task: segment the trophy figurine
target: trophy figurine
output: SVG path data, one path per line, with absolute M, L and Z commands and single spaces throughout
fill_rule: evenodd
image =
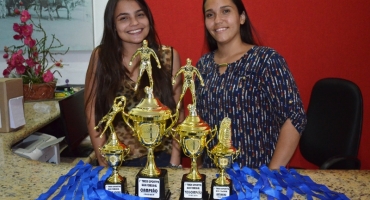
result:
M 123 109 L 122 114 L 124 120 L 142 145 L 148 150 L 146 167 L 142 168 L 136 176 L 135 187 L 135 195 L 141 197 L 145 197 L 153 199 L 169 199 L 171 194 L 168 183 L 168 174 L 166 169 L 161 169 L 157 168 L 154 158 L 154 148 L 160 145 L 164 136 L 169 137 L 168 133 L 176 123 L 178 116 L 178 111 L 172 116 L 171 110 L 154 97 L 153 90 L 153 82 L 150 81 L 150 86 L 146 86 L 145 89 L 146 96 L 142 99 L 138 105 L 137 105 L 127 113 Z M 147 41 L 143 40 L 143 47 L 139 48 L 131 59 L 131 62 L 135 56 L 139 54 L 141 58 L 140 71 L 146 70 L 150 80 L 152 81 L 151 72 L 152 67 L 150 61 L 150 56 L 153 56 L 157 60 L 159 69 L 160 68 L 159 61 L 154 51 L 147 46 Z M 140 72 L 138 80 L 141 78 L 142 72 Z M 135 90 L 136 90 L 139 83 L 136 83 Z M 170 124 L 166 123 L 170 121 Z
M 179 101 L 177 105 L 177 111 L 180 107 L 180 103 L 187 89 L 190 90 L 192 97 L 192 104 L 188 104 L 189 114 L 183 122 L 177 126 L 175 130 L 172 131 L 173 138 L 178 141 L 185 155 L 191 158 L 191 168 L 189 173 L 183 175 L 182 179 L 180 199 L 184 200 L 189 199 L 208 199 L 208 193 L 206 190 L 206 175 L 199 173 L 196 160 L 200 156 L 210 140 L 207 143 L 207 137 L 212 131 L 207 123 L 204 122 L 198 115 L 196 111 L 196 100 L 194 78 L 194 74 L 198 77 L 202 86 L 204 86 L 204 82 L 197 68 L 191 65 L 191 59 L 187 58 L 187 65 L 181 67 L 172 80 L 172 84 L 175 84 L 176 77 L 182 73 L 184 78 L 182 90 Z M 178 135 L 180 139 L 176 139 Z
M 182 92 L 180 96 L 179 101 L 177 105 L 177 110 L 179 110 L 181 103 L 181 101 L 185 94 L 187 89 L 189 89 L 191 93 L 192 97 L 192 104 L 195 105 L 196 105 L 195 86 L 194 81 L 194 77 L 192 76 L 196 75 L 199 79 L 201 83 L 201 86 L 204 86 L 204 82 L 202 77 L 200 73 L 197 68 L 196 68 L 191 64 L 192 60 L 189 58 L 187 58 L 187 63 L 186 65 L 181 67 L 179 71 L 177 72 L 172 81 L 173 86 L 176 83 L 175 80 L 179 74 L 183 73 L 184 79 L 183 85 L 182 88 Z
M 232 183 L 230 179 L 225 175 L 225 169 L 229 168 L 234 160 L 239 154 L 241 150 L 236 150 L 232 144 L 231 137 L 231 119 L 226 117 L 222 120 L 218 136 L 218 144 L 213 147 L 211 151 L 207 151 L 210 157 L 218 168 L 220 172 L 218 178 L 212 180 L 211 191 L 211 195 L 210 199 L 214 200 L 215 199 L 221 199 L 224 197 L 231 195 L 232 187 Z
M 115 98 L 114 103 L 109 113 L 102 118 L 94 129 L 98 130 L 101 125 L 105 122 L 105 126 L 100 136 L 101 138 L 106 131 L 109 126 L 111 134 L 110 135 L 105 145 L 99 149 L 101 153 L 106 160 L 109 166 L 113 168 L 113 172 L 112 173 L 105 182 L 104 186 L 106 190 L 116 193 L 127 193 L 127 182 L 126 178 L 121 176 L 118 172 L 118 167 L 120 167 L 125 158 L 131 150 L 118 140 L 117 136 L 112 123 L 117 113 L 121 112 L 125 105 L 127 99 L 123 96 Z

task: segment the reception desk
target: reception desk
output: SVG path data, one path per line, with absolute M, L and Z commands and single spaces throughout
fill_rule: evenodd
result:
M 79 160 L 83 160 L 86 163 L 91 162 L 92 157 L 78 158 L 72 163 L 62 163 L 58 165 L 26 159 L 12 153 L 11 146 L 52 121 L 58 117 L 60 112 L 57 101 L 48 101 L 46 102 L 31 102 L 25 103 L 26 121 L 26 125 L 21 129 L 17 131 L 9 133 L 0 133 L 0 199 L 12 199 L 16 200 L 23 199 L 35 199 L 41 194 L 47 191 L 57 181 L 60 176 L 65 174 L 76 165 Z M 298 170 L 300 174 L 307 175 L 317 183 L 325 185 L 331 190 L 345 194 L 349 199 L 370 199 L 370 170 L 351 170 L 347 171 L 341 170 Z M 181 178 L 183 174 L 188 172 L 189 169 L 168 169 L 170 190 L 172 194 L 170 199 L 178 199 L 180 192 Z M 120 167 L 120 173 L 128 178 L 128 192 L 133 195 L 135 189 L 134 180 L 139 168 L 129 167 Z M 217 172 L 215 169 L 200 169 L 200 172 L 207 175 L 207 188 L 210 193 L 210 184 L 212 180 Z M 33 108 L 36 103 L 42 103 L 50 109 L 45 110 Z M 306 199 L 298 196 L 294 199 Z M 106 171 L 102 170 L 101 175 Z

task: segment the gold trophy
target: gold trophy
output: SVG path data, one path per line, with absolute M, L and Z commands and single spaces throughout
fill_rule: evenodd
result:
M 218 178 L 212 180 L 211 190 L 211 194 L 210 199 L 212 200 L 216 199 L 220 199 L 227 196 L 230 196 L 232 191 L 232 183 L 230 179 L 225 175 L 225 169 L 229 168 L 235 158 L 239 155 L 240 151 L 238 148 L 238 150 L 232 145 L 231 136 L 231 119 L 226 117 L 222 120 L 218 136 L 218 144 L 213 147 L 211 151 L 207 151 L 209 156 L 215 164 L 219 169 L 220 173 Z
M 137 106 L 132 109 L 127 113 L 122 110 L 123 119 L 132 130 L 142 145 L 147 148 L 148 152 L 146 166 L 140 170 L 136 177 L 135 194 L 140 197 L 145 197 L 153 199 L 169 199 L 171 194 L 168 183 L 168 174 L 166 169 L 158 169 L 154 160 L 154 148 L 160 145 L 164 136 L 169 136 L 168 133 L 175 124 L 178 118 L 178 111 L 173 115 L 171 114 L 171 110 L 154 97 L 153 92 L 153 82 L 150 81 L 150 86 L 145 87 L 145 91 L 146 95 Z M 139 80 L 142 74 L 141 70 L 146 70 L 149 77 L 149 80 L 152 80 L 151 73 L 151 69 L 150 56 L 153 56 L 158 61 L 158 65 L 160 69 L 160 64 L 154 51 L 147 46 L 147 41 L 143 40 L 143 47 L 138 49 L 131 60 L 131 62 L 136 55 L 140 54 L 141 58 Z M 167 124 L 170 119 L 171 124 Z M 135 89 L 137 89 L 137 82 Z
M 179 103 L 176 105 L 178 110 L 180 107 L 180 102 L 184 95 L 187 89 L 189 89 L 192 95 L 192 99 L 193 103 L 188 105 L 189 114 L 183 122 L 177 126 L 177 128 L 172 132 L 173 136 L 180 144 L 185 155 L 191 158 L 191 168 L 189 173 L 183 175 L 182 180 L 180 199 L 184 200 L 187 199 L 208 199 L 209 194 L 206 190 L 206 175 L 199 173 L 197 165 L 197 159 L 203 152 L 208 143 L 207 138 L 212 131 L 208 124 L 203 121 L 198 115 L 196 111 L 196 99 L 195 92 L 194 75 L 198 76 L 203 87 L 204 85 L 203 80 L 197 68 L 191 65 L 191 61 L 188 57 L 186 66 L 181 67 L 173 79 L 172 83 L 175 84 L 176 77 L 182 73 L 184 74 L 184 81 Z M 176 139 L 178 135 L 179 139 Z
M 197 165 L 197 158 L 202 154 L 204 149 L 207 145 L 207 136 L 212 132 L 208 124 L 203 121 L 197 114 L 196 110 L 196 106 L 192 104 L 188 104 L 189 114 L 183 122 L 179 125 L 177 127 L 175 131 L 179 135 L 179 139 L 176 139 L 175 135 L 173 136 L 180 144 L 185 155 L 191 158 L 191 168 L 189 174 L 184 174 L 182 178 L 181 193 L 180 199 L 184 200 L 187 199 L 208 199 L 209 194 L 206 190 L 206 175 L 199 173 Z
M 105 189 L 112 192 L 117 193 L 127 193 L 127 182 L 126 178 L 121 176 L 118 172 L 118 167 L 120 167 L 125 158 L 131 150 L 118 140 L 114 127 L 112 123 L 117 113 L 121 112 L 125 105 L 127 99 L 123 96 L 115 98 L 114 103 L 109 113 L 103 117 L 95 128 L 97 130 L 104 122 L 105 126 L 100 136 L 101 138 L 109 126 L 111 132 L 107 142 L 103 147 L 99 149 L 101 153 L 106 160 L 109 166 L 113 168 L 113 173 L 109 176 L 104 185 Z

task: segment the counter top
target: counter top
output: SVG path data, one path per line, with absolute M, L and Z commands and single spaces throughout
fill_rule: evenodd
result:
M 12 153 L 11 148 L 12 145 L 26 137 L 33 132 L 55 119 L 59 116 L 59 109 L 57 101 L 49 101 L 47 102 L 29 102 L 25 103 L 26 119 L 26 125 L 21 129 L 17 131 L 9 133 L 0 133 L 0 199 L 35 199 L 41 194 L 47 191 L 49 187 L 56 183 L 59 177 L 65 174 L 76 165 L 80 158 L 77 158 L 75 162 L 71 163 L 52 164 L 26 159 Z M 315 183 L 326 185 L 330 190 L 343 193 L 350 199 L 370 199 L 370 170 L 296 170 L 303 175 L 308 175 Z M 189 169 L 168 169 L 169 177 L 169 183 L 172 194 L 170 199 L 178 199 L 181 188 L 181 178 L 183 174 L 187 173 Z M 131 167 L 120 167 L 119 172 L 128 179 L 128 192 L 133 195 L 135 189 L 134 180 L 139 168 Z M 215 179 L 216 169 L 200 169 L 199 172 L 207 175 L 207 184 L 208 192 L 210 192 L 211 179 Z M 89 162 L 89 158 L 85 158 L 84 163 Z M 298 197 L 294 199 L 306 199 L 303 197 Z M 34 108 L 39 103 L 38 109 Z M 105 170 L 100 173 L 104 174 Z M 44 108 L 48 109 L 39 109 Z

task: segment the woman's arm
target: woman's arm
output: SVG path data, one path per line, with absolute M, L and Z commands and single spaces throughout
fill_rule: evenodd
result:
M 265 83 L 269 84 L 269 86 L 266 90 L 270 99 L 271 105 L 275 112 L 276 118 L 281 125 L 275 148 L 269 167 L 272 169 L 277 169 L 281 166 L 286 166 L 294 153 L 298 145 L 302 131 L 303 131 L 306 123 L 306 117 L 299 91 L 292 74 L 289 69 L 285 60 L 282 56 L 276 52 L 271 55 L 269 62 L 269 66 L 265 68 Z
M 269 165 L 270 170 L 271 169 L 279 169 L 281 165 L 282 166 L 286 166 L 290 160 L 296 149 L 300 139 L 300 135 L 299 133 L 293 125 L 290 119 L 287 119 L 281 128 L 280 132 L 276 146 L 273 156 Z
M 177 141 L 174 138 L 172 141 L 172 147 L 171 158 L 170 162 L 172 165 L 176 165 L 176 166 L 181 164 L 181 150 L 180 146 Z M 183 77 L 179 76 L 176 79 L 176 83 L 173 87 L 175 103 L 177 104 L 179 100 L 181 94 L 182 88 L 182 78 Z M 179 68 L 180 70 L 180 58 L 178 53 L 174 48 L 173 51 L 173 68 L 172 72 L 174 78 Z M 182 122 L 184 119 L 184 113 L 183 106 L 180 107 L 178 123 Z
M 85 92 L 84 96 L 85 102 L 85 111 L 87 118 L 87 124 L 88 130 L 90 137 L 99 165 L 103 166 L 107 166 L 107 164 L 104 158 L 101 154 L 98 147 L 102 147 L 105 143 L 106 140 L 105 137 L 99 138 L 100 133 L 94 129 L 95 125 L 95 97 L 96 93 L 94 91 L 96 87 L 96 84 L 94 84 L 96 71 L 98 60 L 98 51 L 96 48 L 92 53 L 86 75 L 85 84 Z

